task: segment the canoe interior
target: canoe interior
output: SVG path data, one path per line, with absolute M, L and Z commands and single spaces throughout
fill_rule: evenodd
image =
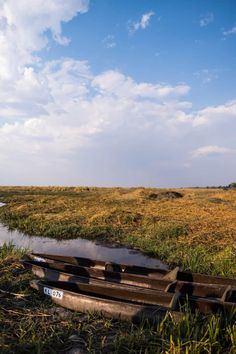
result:
M 86 269 L 82 271 L 82 275 L 79 276 L 78 267 L 70 266 L 69 270 L 74 270 L 74 273 L 67 273 L 61 270 L 67 265 L 56 263 L 49 263 L 33 261 L 23 262 L 23 263 L 26 268 L 31 269 L 34 273 L 36 275 L 43 279 L 46 279 L 52 281 L 66 281 L 70 283 L 74 283 L 81 284 L 81 288 L 97 293 L 113 295 L 112 294 L 121 298 L 126 298 L 132 301 L 149 302 L 162 304 L 166 306 L 173 301 L 170 294 L 178 294 L 187 297 L 200 297 L 224 301 L 235 302 L 236 288 L 229 286 L 225 286 L 212 284 L 186 283 L 178 281 L 171 282 L 164 280 L 155 281 L 156 289 L 137 286 L 131 286 L 123 283 L 111 282 L 106 279 L 99 279 L 90 277 L 87 273 L 85 274 Z M 100 269 L 99 272 L 103 272 Z
M 32 259 L 41 260 L 47 260 L 51 262 L 55 261 L 67 263 L 73 265 L 81 266 L 87 268 L 99 268 L 103 270 L 112 271 L 116 273 L 129 274 L 142 275 L 147 276 L 154 279 L 161 279 L 161 278 L 174 281 L 175 280 L 187 282 L 191 282 L 212 284 L 216 284 L 236 286 L 236 279 L 227 278 L 218 276 L 210 276 L 197 273 L 187 272 L 180 271 L 179 266 L 172 270 L 157 269 L 144 267 L 126 265 L 124 264 L 118 264 L 109 262 L 105 262 L 98 260 L 92 260 L 87 258 L 66 256 L 54 255 L 38 253 L 32 253 L 31 255 Z
M 144 287 L 149 288 L 158 289 L 160 288 L 165 289 L 171 282 L 167 280 L 161 278 L 157 280 L 158 279 L 151 279 L 147 276 L 130 274 L 126 273 L 122 273 L 105 270 L 94 268 L 88 268 L 60 262 L 56 261 L 57 262 L 49 262 L 28 261 L 24 261 L 25 267 L 28 263 L 28 266 L 33 265 L 37 265 L 43 268 L 48 269 L 53 269 L 75 275 L 88 278 L 93 278 L 121 284 L 131 285 Z
M 126 299 L 117 299 L 113 297 L 105 296 L 95 293 L 89 292 L 82 290 L 77 284 L 73 283 L 57 281 L 56 282 L 50 281 L 38 281 L 41 287 L 41 291 L 43 290 L 42 287 L 50 287 L 50 289 L 54 289 L 64 294 L 68 293 L 73 296 L 73 300 L 79 307 L 79 302 L 82 296 L 88 297 L 92 301 L 95 299 L 107 304 L 109 308 L 109 302 L 119 304 L 119 306 L 132 306 L 133 305 L 143 309 L 153 309 L 162 308 L 166 310 L 180 311 L 182 306 L 186 306 L 186 298 L 181 297 L 174 303 L 171 309 L 167 307 L 153 304 L 143 304 L 141 305 L 134 302 L 127 301 Z M 189 307 L 192 311 L 198 310 L 202 313 L 214 313 L 221 312 L 233 314 L 233 312 L 235 316 L 235 304 L 230 302 L 223 302 L 211 299 L 197 298 L 189 298 L 187 303 Z M 65 307 L 69 306 L 68 305 L 65 297 L 63 301 L 56 301 L 60 304 Z M 39 286 L 35 288 L 39 290 Z
M 38 271 L 34 265 L 32 270 L 35 274 L 40 276 L 45 279 L 57 281 L 61 281 L 66 279 L 66 283 L 75 284 L 73 288 L 79 291 L 103 296 L 104 297 L 115 298 L 123 300 L 123 299 L 134 302 L 146 303 L 157 304 L 168 307 L 171 307 L 175 297 L 176 297 L 176 293 L 167 293 L 160 291 L 144 288 L 139 288 L 131 286 L 126 286 L 122 284 L 117 284 L 99 280 L 90 279 L 82 277 L 74 276 L 66 278 L 67 274 L 54 270 L 50 270 L 50 272 L 43 276 L 43 274 Z M 43 269 L 41 266 L 41 270 Z
M 30 286 L 44 294 L 45 294 L 51 297 L 52 301 L 61 306 L 75 311 L 86 312 L 93 312 L 98 313 L 106 317 L 119 319 L 120 320 L 129 320 L 133 322 L 143 322 L 144 320 L 148 320 L 148 322 L 154 322 L 164 317 L 169 309 L 161 306 L 144 305 L 123 301 L 115 301 L 111 299 L 95 296 L 89 294 L 78 292 L 73 292 L 68 282 L 55 282 L 36 280 L 30 281 Z M 183 316 L 179 313 L 172 310 L 172 316 L 177 319 Z
M 35 260 L 42 261 L 45 259 L 49 261 L 57 261 L 77 265 L 88 268 L 99 268 L 110 271 L 118 272 L 122 272 L 134 274 L 150 275 L 155 273 L 162 274 L 163 276 L 167 273 L 165 269 L 150 268 L 139 266 L 134 265 L 120 264 L 113 262 L 106 262 L 99 260 L 93 260 L 88 258 L 78 257 L 66 256 L 56 255 L 37 253 L 32 253 L 31 255 Z

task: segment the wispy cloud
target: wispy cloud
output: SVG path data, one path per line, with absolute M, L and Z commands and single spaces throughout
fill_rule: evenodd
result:
M 236 34 L 236 25 L 234 26 L 230 29 L 226 31 L 223 32 L 223 35 L 226 36 Z
M 202 69 L 194 73 L 194 76 L 200 80 L 204 84 L 210 83 L 211 81 L 216 79 L 218 78 L 217 71 L 215 70 L 206 69 Z
M 199 22 L 200 27 L 205 27 L 207 26 L 214 21 L 214 14 L 212 13 L 208 13 L 203 16 L 201 18 Z
M 110 35 L 110 34 L 106 36 L 102 41 L 102 43 L 107 47 L 105 48 L 111 49 L 115 47 L 116 47 L 116 43 L 114 35 Z
M 145 29 L 149 26 L 151 17 L 155 15 L 156 14 L 152 11 L 149 12 L 144 14 L 143 14 L 140 20 L 136 22 L 130 21 L 129 22 L 129 30 L 132 34 L 140 29 Z
M 214 145 L 206 145 L 208 146 L 203 146 L 199 148 L 198 148 L 192 152 L 192 157 L 196 158 L 209 156 L 210 155 L 217 155 L 222 154 L 235 153 L 235 150 L 220 146 Z

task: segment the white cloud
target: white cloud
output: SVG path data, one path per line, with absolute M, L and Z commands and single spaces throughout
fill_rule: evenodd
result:
M 152 10 L 151 12 L 144 14 L 141 19 L 140 23 L 140 27 L 143 29 L 144 29 L 149 25 L 150 19 L 154 14 L 154 13 Z
M 103 73 L 95 77 L 92 84 L 100 93 L 105 93 L 108 95 L 114 95 L 122 97 L 143 97 L 160 99 L 169 97 L 170 96 L 180 96 L 185 95 L 189 92 L 190 88 L 188 85 L 182 84 L 173 87 L 173 86 L 162 84 L 153 84 L 142 82 L 144 83 L 137 83 L 130 77 L 124 75 L 118 71 L 111 70 Z
M 207 26 L 214 21 L 214 14 L 212 13 L 208 13 L 203 16 L 201 18 L 199 22 L 200 27 L 204 27 Z
M 70 0 L 65 3 L 63 0 L 48 0 L 46 3 L 42 0 L 36 0 L 31 4 L 25 0 L 18 2 L 11 0 L 0 0 L 0 119 L 5 117 L 16 119 L 47 113 L 47 104 L 53 100 L 45 74 L 40 69 L 42 65 L 40 58 L 35 55 L 48 44 L 50 40 L 49 35 L 49 30 L 55 40 L 60 44 L 65 44 L 65 40 L 61 34 L 61 23 L 68 21 L 79 13 L 83 13 L 87 11 L 88 7 L 88 0 Z
M 98 159 L 97 154 L 101 149 L 103 158 L 109 165 L 113 163 L 110 154 L 114 157 L 124 149 L 121 161 L 116 161 L 119 166 L 126 162 L 128 166 L 132 166 L 133 159 L 140 159 L 144 153 L 144 164 L 150 164 L 149 175 L 153 169 L 152 164 L 159 166 L 155 174 L 167 169 L 168 160 L 171 166 L 178 161 L 181 166 L 185 166 L 188 161 L 189 146 L 196 146 L 198 140 L 195 125 L 205 118 L 205 125 L 199 125 L 201 135 L 207 125 L 208 119 L 211 126 L 226 117 L 234 117 L 233 113 L 236 108 L 236 102 L 214 107 L 207 107 L 201 111 L 188 113 L 192 106 L 185 98 L 189 91 L 189 86 L 183 84 L 175 86 L 158 83 L 138 82 L 118 71 L 110 70 L 97 75 L 93 74 L 87 62 L 66 58 L 46 63 L 37 71 L 30 70 L 23 74 L 21 79 L 26 88 L 22 91 L 12 91 L 13 102 L 9 101 L 7 106 L 0 105 L 0 116 L 5 117 L 0 127 L 0 151 L 1 169 L 9 170 L 21 162 L 30 177 L 32 173 L 26 166 L 31 166 L 31 170 L 37 171 L 41 179 L 58 180 L 53 174 L 52 165 L 56 171 L 59 165 L 67 166 L 68 176 L 73 166 L 84 160 L 83 171 L 90 168 L 90 161 L 95 166 L 94 159 Z M 232 150 L 221 147 L 221 141 L 219 136 L 219 145 L 208 145 L 193 152 L 192 156 L 201 157 L 214 152 L 221 155 Z M 109 175 L 106 164 L 103 167 L 112 180 L 117 177 Z M 40 171 L 50 171 L 44 179 Z M 34 104 L 27 106 L 29 99 Z M 71 175 L 66 177 L 66 181 L 71 180 Z M 211 137 L 211 130 L 206 136 Z M 93 169 L 92 176 L 97 175 Z M 89 184 L 90 172 L 87 174 Z M 85 176 L 87 172 L 79 173 Z M 193 140 L 189 145 L 188 139 Z M 36 111 L 35 107 L 41 107 Z M 163 176 L 163 186 L 165 181 Z
M 209 145 L 207 146 L 203 146 L 199 148 L 198 148 L 192 152 L 192 156 L 195 158 L 204 157 L 211 155 L 225 154 L 234 153 L 236 152 L 236 150 L 231 149 L 215 145 Z
M 199 126 L 206 125 L 215 124 L 219 121 L 226 121 L 229 119 L 236 119 L 236 100 L 228 102 L 224 104 L 216 106 L 210 106 L 196 112 L 192 114 L 193 124 L 195 126 Z
M 234 34 L 236 34 L 236 26 L 233 26 L 232 28 L 228 30 L 223 32 L 223 35 L 226 36 Z
M 116 43 L 114 35 L 108 35 L 103 39 L 102 43 L 107 47 L 105 48 L 111 49 L 115 47 L 116 47 Z
M 140 29 L 145 29 L 149 26 L 151 17 L 155 15 L 156 14 L 152 11 L 149 12 L 144 14 L 143 14 L 140 20 L 136 22 L 129 21 L 129 30 L 132 34 Z
M 48 183 L 71 183 L 72 172 L 76 184 L 82 183 L 77 177 L 84 176 L 83 183 L 99 183 L 99 174 L 103 185 L 109 180 L 111 185 L 118 177 L 125 183 L 133 184 L 133 178 L 149 182 L 149 176 L 154 176 L 152 180 L 156 185 L 156 176 L 163 176 L 163 184 L 166 185 L 166 176 L 174 175 L 168 166 L 175 166 L 175 171 L 181 166 L 185 166 L 190 152 L 199 140 L 198 134 L 206 134 L 205 142 L 213 132 L 207 126 L 216 126 L 221 122 L 226 122 L 225 128 L 233 132 L 232 126 L 228 122 L 233 121 L 236 116 L 236 100 L 214 107 L 210 106 L 196 112 L 192 112 L 192 103 L 186 99 L 191 87 L 185 83 L 174 84 L 158 82 L 139 82 L 118 70 L 108 70 L 98 74 L 94 74 L 88 62 L 67 58 L 44 62 L 38 56 L 41 49 L 46 47 L 51 40 L 51 35 L 60 44 L 64 44 L 61 23 L 67 21 L 79 12 L 83 13 L 87 10 L 88 2 L 75 0 L 64 2 L 60 0 L 35 0 L 34 7 L 24 0 L 17 2 L 0 0 L 0 70 L 0 156 L 1 168 L 0 183 L 11 181 L 36 184 L 39 180 Z M 213 147 L 224 146 L 221 135 L 215 139 Z M 151 15 L 140 21 L 140 28 L 147 26 Z M 234 147 L 233 138 L 228 144 Z M 207 152 L 200 150 L 200 155 Z M 60 178 L 64 173 L 65 179 Z
M 131 128 L 139 130 L 160 129 L 173 121 L 180 122 L 185 120 L 185 114 L 183 110 L 192 106 L 189 102 L 179 101 L 178 97 L 187 94 L 190 88 L 185 84 L 175 86 L 145 83 L 138 83 L 117 71 L 108 71 L 98 75 L 93 75 L 87 63 L 68 58 L 61 60 L 49 62 L 37 73 L 28 69 L 27 73 L 22 76 L 23 93 L 19 92 L 14 99 L 14 105 L 10 101 L 7 107 L 1 107 L 0 115 L 12 119 L 13 123 L 4 123 L 0 129 L 1 137 L 0 147 L 5 141 L 4 137 L 14 140 L 19 152 L 25 153 L 27 145 L 29 149 L 29 154 L 33 153 L 50 154 L 50 150 L 54 154 L 68 153 L 72 150 L 87 144 L 92 136 L 121 129 L 120 131 Z M 42 105 L 43 111 L 35 111 L 32 106 L 28 108 L 24 106 L 30 97 L 31 102 L 35 102 L 37 106 Z M 15 106 L 17 99 L 21 104 L 20 108 Z M 36 151 L 32 148 L 37 137 Z M 167 106 L 165 100 L 170 100 Z
M 0 129 L 0 146 L 2 166 L 8 163 L 9 159 L 15 164 L 19 162 L 26 163 L 34 161 L 36 170 L 51 161 L 60 161 L 63 165 L 73 160 L 72 156 L 93 147 L 96 151 L 100 143 L 106 151 L 105 155 L 109 152 L 111 143 L 106 138 L 111 137 L 121 145 L 126 146 L 131 141 L 137 150 L 142 140 L 142 144 L 151 145 L 158 154 L 166 154 L 174 143 L 175 139 L 179 140 L 180 146 L 184 145 L 185 136 L 195 134 L 191 124 L 200 118 L 213 119 L 216 113 L 223 115 L 232 111 L 233 103 L 216 107 L 208 107 L 201 111 L 193 113 L 186 113 L 191 107 L 191 102 L 182 99 L 189 91 L 189 86 L 183 84 L 175 86 L 142 82 L 138 83 L 131 78 L 117 71 L 107 71 L 95 76 L 86 62 L 65 58 L 65 59 L 49 62 L 37 71 L 30 70 L 21 75 L 22 85 L 17 86 L 25 86 L 23 92 L 14 91 L 13 102 L 8 102 L 8 107 L 0 105 L 0 115 L 9 121 L 1 124 Z M 206 148 L 194 153 L 198 156 L 206 155 Z M 29 98 L 33 105 L 27 106 Z M 178 147 L 172 153 L 174 157 L 177 152 Z M 34 106 L 43 108 L 37 111 Z M 185 162 L 181 162 L 183 166 Z
M 37 52 L 46 47 L 49 41 L 46 31 L 50 31 L 54 40 L 60 44 L 67 45 L 69 40 L 61 35 L 61 23 L 70 21 L 78 13 L 85 13 L 88 9 L 88 1 L 84 0 L 69 0 L 65 2 L 64 0 L 35 0 L 32 2 L 25 0 L 18 1 L 12 0 L 0 0 L 0 76 L 1 80 L 13 79 L 24 70 L 24 65 L 31 65 L 40 60 L 36 55 Z

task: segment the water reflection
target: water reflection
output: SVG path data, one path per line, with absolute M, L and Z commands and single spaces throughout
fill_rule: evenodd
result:
M 133 265 L 137 265 L 151 267 L 166 268 L 168 267 L 159 260 L 148 257 L 137 251 L 122 247 L 106 247 L 85 239 L 62 240 L 60 241 L 45 237 L 29 236 L 17 231 L 10 231 L 0 223 L 0 246 L 5 242 L 11 242 L 17 246 L 24 247 L 36 252 L 45 253 L 50 253 L 62 255 L 74 256 L 92 258 L 92 259 L 108 261 Z M 5 204 L 0 203 L 0 207 Z

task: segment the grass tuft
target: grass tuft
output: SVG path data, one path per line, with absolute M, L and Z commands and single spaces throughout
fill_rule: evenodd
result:
M 20 258 L 21 257 L 25 254 L 26 254 L 28 250 L 26 249 L 16 247 L 12 242 L 6 243 L 8 242 L 4 242 L 2 246 L 0 246 L 0 260 L 3 260 L 7 258 L 8 257 Z

